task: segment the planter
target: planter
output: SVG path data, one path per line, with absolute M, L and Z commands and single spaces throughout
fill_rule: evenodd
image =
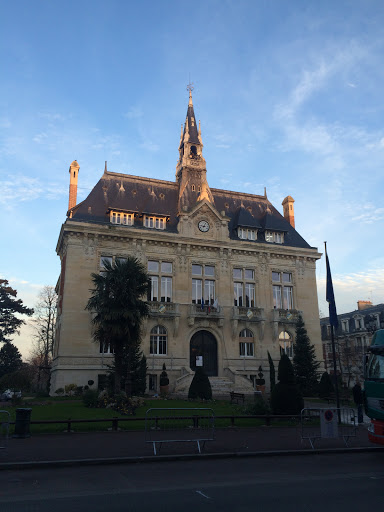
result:
M 165 396 L 168 395 L 169 391 L 169 386 L 168 384 L 166 385 L 160 385 L 160 394 L 161 396 Z

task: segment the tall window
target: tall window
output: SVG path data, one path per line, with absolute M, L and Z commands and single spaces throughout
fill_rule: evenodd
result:
M 168 262 L 149 260 L 147 268 L 150 276 L 151 288 L 149 293 L 148 300 L 153 301 L 168 302 L 172 302 L 172 263 Z
M 289 358 L 293 358 L 293 343 L 291 335 L 286 331 L 282 331 L 279 335 L 279 339 L 280 351 L 281 353 L 285 353 Z
M 240 338 L 239 347 L 239 351 L 240 357 L 254 357 L 254 345 L 253 332 L 248 329 L 243 329 L 239 334 L 239 340 Z
M 255 280 L 254 269 L 233 268 L 234 290 L 234 305 L 236 306 L 255 307 Z
M 100 353 L 107 354 L 114 354 L 114 349 L 111 343 L 107 342 L 100 342 Z
M 213 305 L 215 301 L 215 267 L 210 265 L 204 265 L 192 264 L 192 304 L 202 304 L 202 300 L 206 305 Z
M 150 354 L 157 355 L 167 355 L 167 331 L 164 326 L 157 325 L 151 329 L 150 336 Z
M 349 332 L 349 321 L 347 320 L 342 320 L 341 323 L 342 331 L 345 332 Z
M 273 303 L 275 308 L 280 309 L 293 309 L 293 293 L 292 274 L 284 272 L 272 272 L 273 294 Z

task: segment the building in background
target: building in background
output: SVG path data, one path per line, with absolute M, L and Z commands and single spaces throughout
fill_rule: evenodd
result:
M 283 215 L 269 202 L 266 191 L 261 195 L 209 188 L 200 123 L 196 119 L 190 90 L 186 120 L 181 131 L 175 182 L 140 177 L 107 171 L 106 164 L 104 174 L 85 200 L 76 205 L 79 164 L 75 160 L 70 167 L 70 192 L 67 219 L 62 226 L 56 249 L 61 261 L 61 273 L 58 283 L 58 317 L 52 374 L 51 392 L 70 383 L 85 385 L 89 379 L 101 384 L 113 356 L 109 347 L 95 345 L 92 340 L 91 315 L 85 308 L 92 288 L 91 273 L 103 271 L 104 262 L 134 255 L 145 265 L 151 278 L 150 315 L 145 323 L 142 338 L 142 348 L 148 360 L 148 390 L 156 393 L 163 362 L 167 368 L 171 389 L 181 394 L 186 392 L 196 366 L 201 364 L 210 378 L 214 393 L 223 393 L 229 390 L 252 391 L 260 364 L 269 384 L 267 350 L 277 365 L 282 349 L 291 357 L 297 315 L 302 313 L 311 341 L 315 345 L 318 359 L 322 359 L 315 271 L 316 261 L 320 256 L 316 248 L 310 247 L 295 229 L 294 200 L 288 195 L 283 202 Z
M 370 345 L 375 330 L 384 328 L 384 304 L 374 305 L 369 301 L 363 301 L 361 300 L 357 302 L 357 309 L 351 312 L 338 315 L 338 328 L 335 334 L 335 341 L 337 369 L 342 378 L 342 382 L 348 387 L 353 386 L 356 381 L 362 382 L 364 377 L 364 355 L 366 347 Z M 333 374 L 334 370 L 329 317 L 325 317 L 320 320 L 323 349 L 323 355 L 326 368 L 329 373 Z

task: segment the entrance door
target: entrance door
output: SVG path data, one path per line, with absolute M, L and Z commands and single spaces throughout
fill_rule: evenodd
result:
M 209 331 L 201 330 L 194 334 L 190 342 L 190 367 L 194 372 L 196 369 L 196 362 L 200 361 L 205 372 L 209 376 L 218 376 L 217 361 L 217 342 L 215 337 Z

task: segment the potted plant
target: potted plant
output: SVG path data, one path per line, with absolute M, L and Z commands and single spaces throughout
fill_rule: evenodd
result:
M 264 395 L 265 391 L 265 379 L 263 378 L 264 376 L 263 374 L 261 365 L 260 364 L 258 371 L 259 369 L 258 377 L 260 378 L 256 379 L 256 389 L 257 391 L 261 391 Z
M 166 370 L 166 366 L 164 362 L 162 372 L 160 376 L 160 394 L 161 396 L 165 396 L 168 394 L 169 390 L 169 379 Z

